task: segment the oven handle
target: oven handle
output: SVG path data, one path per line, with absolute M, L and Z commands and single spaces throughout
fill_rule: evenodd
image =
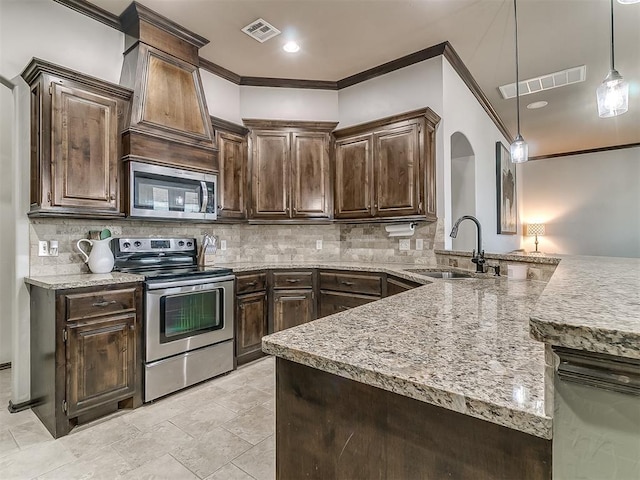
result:
M 233 281 L 236 277 L 233 275 L 228 275 L 224 276 L 212 277 L 190 280 L 175 281 L 161 282 L 159 283 L 147 282 L 147 290 L 157 290 L 171 288 L 175 287 L 190 286 L 208 284 L 214 284 L 226 281 Z

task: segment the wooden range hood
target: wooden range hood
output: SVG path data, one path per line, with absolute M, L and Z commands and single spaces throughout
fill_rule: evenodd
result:
M 199 62 L 199 49 L 209 41 L 139 4 L 134 2 L 121 14 L 120 19 L 125 35 L 125 56 L 121 75 L 120 84 L 134 90 L 130 119 L 126 121 L 123 136 L 123 161 L 133 160 L 180 167 L 198 171 L 217 172 L 217 151 L 198 66 Z

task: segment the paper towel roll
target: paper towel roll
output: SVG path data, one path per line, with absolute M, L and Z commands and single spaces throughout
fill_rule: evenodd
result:
M 415 232 L 415 223 L 409 223 L 407 224 L 397 224 L 386 226 L 385 225 L 385 229 L 389 237 L 412 236 Z

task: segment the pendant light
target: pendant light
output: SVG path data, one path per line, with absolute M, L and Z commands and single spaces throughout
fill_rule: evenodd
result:
M 520 130 L 520 102 L 519 87 L 518 44 L 518 33 L 517 10 L 517 0 L 514 0 L 515 32 L 515 47 L 516 69 L 516 92 L 517 114 L 517 135 L 510 147 L 511 163 L 523 163 L 528 161 L 528 146 L 521 135 Z
M 598 112 L 600 118 L 607 118 L 623 114 L 628 111 L 628 101 L 629 87 L 628 82 L 626 82 L 615 68 L 614 43 L 614 29 L 613 6 L 613 0 L 610 0 L 611 20 L 611 69 L 601 85 L 596 89 Z

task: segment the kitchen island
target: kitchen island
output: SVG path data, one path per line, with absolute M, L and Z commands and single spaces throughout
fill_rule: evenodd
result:
M 510 281 L 503 277 L 435 281 L 425 286 L 263 338 L 263 351 L 277 356 L 277 478 L 304 476 L 311 478 L 439 478 L 450 475 L 456 478 L 551 478 L 551 392 L 546 390 L 548 372 L 544 346 L 529 337 L 528 319 L 546 284 L 538 281 Z

